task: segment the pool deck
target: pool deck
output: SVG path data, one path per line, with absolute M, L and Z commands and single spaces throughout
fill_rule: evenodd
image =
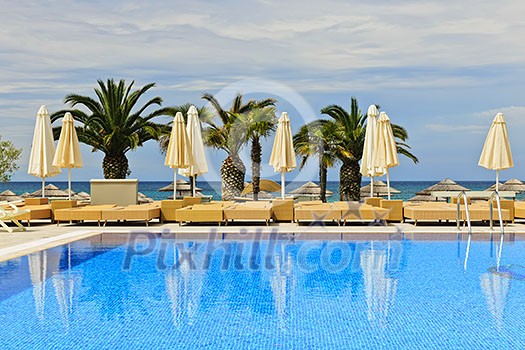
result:
M 385 226 L 356 223 L 347 226 L 327 225 L 299 225 L 292 223 L 279 223 L 268 226 L 261 224 L 251 226 L 233 225 L 227 226 L 187 225 L 180 226 L 176 223 L 164 224 L 154 223 L 147 227 L 142 224 L 122 224 L 99 227 L 95 224 L 85 224 L 62 225 L 58 227 L 54 224 L 34 222 L 26 231 L 16 231 L 9 233 L 4 230 L 0 231 L 0 262 L 38 251 L 104 233 L 115 233 L 138 234 L 143 233 L 166 234 L 174 234 L 177 239 L 186 240 L 190 239 L 205 240 L 212 238 L 216 240 L 266 239 L 272 234 L 293 237 L 297 240 L 319 239 L 326 240 L 369 240 L 373 238 L 380 240 L 398 239 L 402 237 L 410 239 L 456 239 L 459 233 L 466 235 L 468 231 L 466 227 L 461 227 L 459 231 L 453 223 L 414 225 L 410 223 L 396 223 Z M 505 225 L 505 235 L 511 239 L 525 239 L 525 222 Z M 474 225 L 472 229 L 474 239 L 487 239 L 491 233 L 500 234 L 500 228 L 496 225 L 492 231 L 488 225 Z

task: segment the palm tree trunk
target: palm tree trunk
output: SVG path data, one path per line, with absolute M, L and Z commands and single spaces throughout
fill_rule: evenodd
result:
M 106 154 L 104 158 L 102 163 L 104 178 L 107 179 L 124 179 L 130 174 L 128 160 L 125 154 Z
M 327 177 L 327 168 L 323 161 L 321 156 L 319 159 L 319 169 L 320 189 L 320 199 L 324 204 L 326 201 L 326 197 Z
M 261 169 L 260 165 L 261 163 L 262 149 L 259 137 L 255 137 L 252 139 L 251 156 L 252 179 L 253 193 L 253 198 L 256 202 L 258 199 L 258 195 L 260 191 L 260 177 Z
M 342 163 L 340 170 L 340 200 L 345 201 L 359 201 L 360 197 L 361 177 L 359 163 L 355 160 L 348 160 Z
M 231 200 L 235 197 L 240 195 L 244 187 L 244 181 L 246 169 L 242 161 L 238 155 L 229 155 L 223 162 L 221 167 L 222 189 L 222 200 Z

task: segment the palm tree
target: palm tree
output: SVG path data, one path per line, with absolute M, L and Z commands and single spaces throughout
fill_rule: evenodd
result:
M 133 150 L 141 146 L 146 142 L 153 139 L 158 139 L 163 126 L 152 121 L 153 118 L 166 114 L 167 108 L 158 109 L 144 115 L 147 108 L 154 105 L 160 106 L 162 102 L 161 97 L 154 97 L 138 108 L 135 108 L 140 98 L 156 84 L 151 83 L 132 91 L 134 80 L 127 87 L 125 80 L 120 80 L 118 84 L 112 79 L 108 79 L 105 85 L 102 80 L 98 80 L 98 88 L 94 89 L 99 101 L 90 97 L 74 94 L 70 94 L 65 97 L 65 103 L 69 103 L 73 107 L 80 105 L 84 106 L 89 112 L 87 113 L 78 109 L 58 111 L 51 116 L 52 123 L 63 116 L 67 112 L 71 112 L 75 120 L 84 125 L 76 127 L 79 141 L 93 147 L 93 151 L 102 151 L 105 155 L 102 166 L 105 179 L 122 179 L 131 173 L 126 155 L 129 150 Z M 54 128 L 55 138 L 58 138 L 59 128 Z
M 221 167 L 222 191 L 222 200 L 228 200 L 240 195 L 244 187 L 244 181 L 246 169 L 244 164 L 239 156 L 239 152 L 242 146 L 247 142 L 246 133 L 238 132 L 238 130 L 234 125 L 239 122 L 239 116 L 247 114 L 259 107 L 262 108 L 273 104 L 267 100 L 257 101 L 251 99 L 247 102 L 243 104 L 243 96 L 239 93 L 235 95 L 232 105 L 228 112 L 223 108 L 214 96 L 208 93 L 204 93 L 202 98 L 209 102 L 220 120 L 221 124 L 216 124 L 213 120 L 205 121 L 209 126 L 204 132 L 204 141 L 207 146 L 219 149 L 224 151 L 228 154 Z
M 232 130 L 236 133 L 244 134 L 244 141 L 247 142 L 251 141 L 251 154 L 250 152 L 251 161 L 253 196 L 254 200 L 258 201 L 258 195 L 260 191 L 260 178 L 262 154 L 262 147 L 260 142 L 260 138 L 269 136 L 276 129 L 277 120 L 275 113 L 275 108 L 268 106 L 275 104 L 275 100 L 271 99 L 258 101 L 255 108 L 251 112 L 237 115 L 237 122 Z
M 337 132 L 338 125 L 334 122 L 329 120 L 318 119 L 302 126 L 293 138 L 295 152 L 302 157 L 299 169 L 303 168 L 310 157 L 315 156 L 318 158 L 319 165 L 320 199 L 326 203 L 327 169 L 334 166 L 337 159 L 335 155 L 336 147 L 334 136 Z
M 333 118 L 336 124 L 338 124 L 338 129 L 334 136 L 337 140 L 337 149 L 335 153 L 337 157 L 342 163 L 340 170 L 340 196 L 341 200 L 360 200 L 361 177 L 359 163 L 362 157 L 366 127 L 366 116 L 362 114 L 358 107 L 357 101 L 353 96 L 351 99 L 350 114 L 341 107 L 337 105 L 331 105 L 322 109 L 321 113 L 325 114 Z M 402 127 L 392 123 L 394 137 L 398 139 L 397 143 L 398 153 L 406 156 L 416 164 L 419 159 L 409 151 L 410 147 L 406 142 L 408 135 L 407 131 Z

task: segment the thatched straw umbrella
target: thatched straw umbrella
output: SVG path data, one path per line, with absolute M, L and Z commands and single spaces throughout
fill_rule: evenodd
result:
M 320 198 L 320 196 L 321 190 L 319 185 L 311 181 L 310 181 L 296 189 L 289 192 L 291 194 L 296 198 L 305 197 L 312 199 L 316 198 Z M 333 195 L 333 192 L 329 190 L 326 190 L 326 196 L 330 196 Z
M 388 194 L 388 188 L 387 184 L 380 180 L 374 180 L 373 185 L 371 184 L 361 187 L 360 192 L 360 196 L 363 198 L 368 197 L 370 196 L 372 185 L 373 187 L 373 195 L 377 197 L 382 196 L 387 196 Z M 402 192 L 392 187 L 390 187 L 390 193 L 393 194 L 398 194 Z
M 138 192 L 137 199 L 139 204 L 153 203 L 154 202 L 153 199 L 152 199 L 148 197 L 144 194 L 140 192 Z
M 496 183 L 490 186 L 490 187 L 485 189 L 485 191 L 492 191 L 496 190 Z M 499 184 L 497 184 L 500 189 L 501 189 L 501 186 L 504 185 L 500 182 L 497 183 Z
M 502 191 L 510 191 L 514 192 L 519 193 L 525 192 L 525 183 L 524 183 L 518 179 L 514 178 L 509 180 L 502 184 L 499 184 L 499 190 Z M 495 183 L 494 185 L 493 185 L 486 190 L 490 191 L 494 191 L 496 187 Z
M 68 199 L 69 195 L 68 191 L 62 190 L 53 184 L 49 184 L 44 187 L 45 191 L 46 192 L 44 192 L 47 197 L 64 197 Z M 42 195 L 42 191 L 40 188 L 38 191 L 32 192 L 30 196 L 33 197 L 41 197 Z
M 421 195 L 426 195 L 436 191 L 469 191 L 471 190 L 467 188 L 458 184 L 454 181 L 448 178 L 447 178 L 443 180 L 442 180 L 435 184 L 421 191 L 416 193 L 416 194 Z
M 416 194 L 416 196 L 412 197 L 406 201 L 415 202 L 435 202 L 433 201 L 440 202 L 444 202 L 448 201 L 444 198 L 439 197 L 435 197 L 430 194 Z
M 417 192 L 415 197 L 410 198 L 408 201 L 447 201 L 443 198 L 437 198 L 431 195 L 431 192 L 435 192 L 440 191 L 440 192 L 453 191 L 471 191 L 467 188 L 458 184 L 454 181 L 448 178 L 446 178 L 431 186 L 426 188 L 421 191 Z
M 192 196 L 192 192 L 191 185 L 190 183 L 182 179 L 178 179 L 176 185 L 177 198 L 181 198 L 185 196 Z M 156 191 L 167 192 L 173 192 L 174 187 L 172 182 L 170 185 L 162 187 Z M 201 191 L 202 193 L 202 188 L 195 187 L 196 195 L 196 197 L 202 196 Z M 173 198 L 173 196 L 171 196 L 167 198 Z
M 89 193 L 84 192 L 80 192 L 78 193 L 72 194 L 72 199 L 75 200 L 76 200 L 82 203 L 88 203 L 91 201 L 91 197 Z
M 13 191 L 7 190 L 6 190 L 0 193 L 0 201 L 14 201 L 21 200 L 21 197 L 17 195 Z

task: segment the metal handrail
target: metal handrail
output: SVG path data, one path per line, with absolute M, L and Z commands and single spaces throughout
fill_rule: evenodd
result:
M 491 195 L 488 200 L 489 201 L 490 219 L 490 228 L 493 229 L 493 202 L 495 197 L 497 205 L 498 208 L 498 212 L 501 230 L 501 234 L 504 235 L 504 228 L 503 224 L 501 206 L 500 197 L 498 191 L 494 191 Z
M 463 198 L 465 206 L 466 218 L 467 223 L 468 227 L 468 232 L 470 236 L 472 233 L 472 231 L 470 217 L 468 206 L 468 199 L 467 195 L 465 191 L 462 191 L 458 194 L 457 199 L 457 226 L 458 230 L 460 229 L 461 211 L 461 198 Z
M 501 205 L 499 193 L 495 190 L 488 199 L 489 203 L 490 217 L 490 225 L 491 231 L 493 228 L 493 201 L 496 200 L 498 208 L 498 212 L 501 230 L 501 236 L 499 248 L 497 254 L 497 269 L 499 272 L 500 261 L 501 259 L 502 249 L 504 238 L 504 227 L 502 217 Z M 471 232 L 469 229 L 469 233 L 465 258 L 464 264 L 464 268 L 466 272 L 470 248 L 471 238 Z M 459 198 L 461 193 L 458 197 L 458 219 L 460 214 L 460 205 Z M 467 211 L 467 221 L 469 216 L 468 211 L 468 207 L 466 204 Z M 492 232 L 491 234 L 491 242 L 492 240 Z M 466 203 L 466 198 L 464 202 Z M 458 227 L 459 229 L 459 222 Z

